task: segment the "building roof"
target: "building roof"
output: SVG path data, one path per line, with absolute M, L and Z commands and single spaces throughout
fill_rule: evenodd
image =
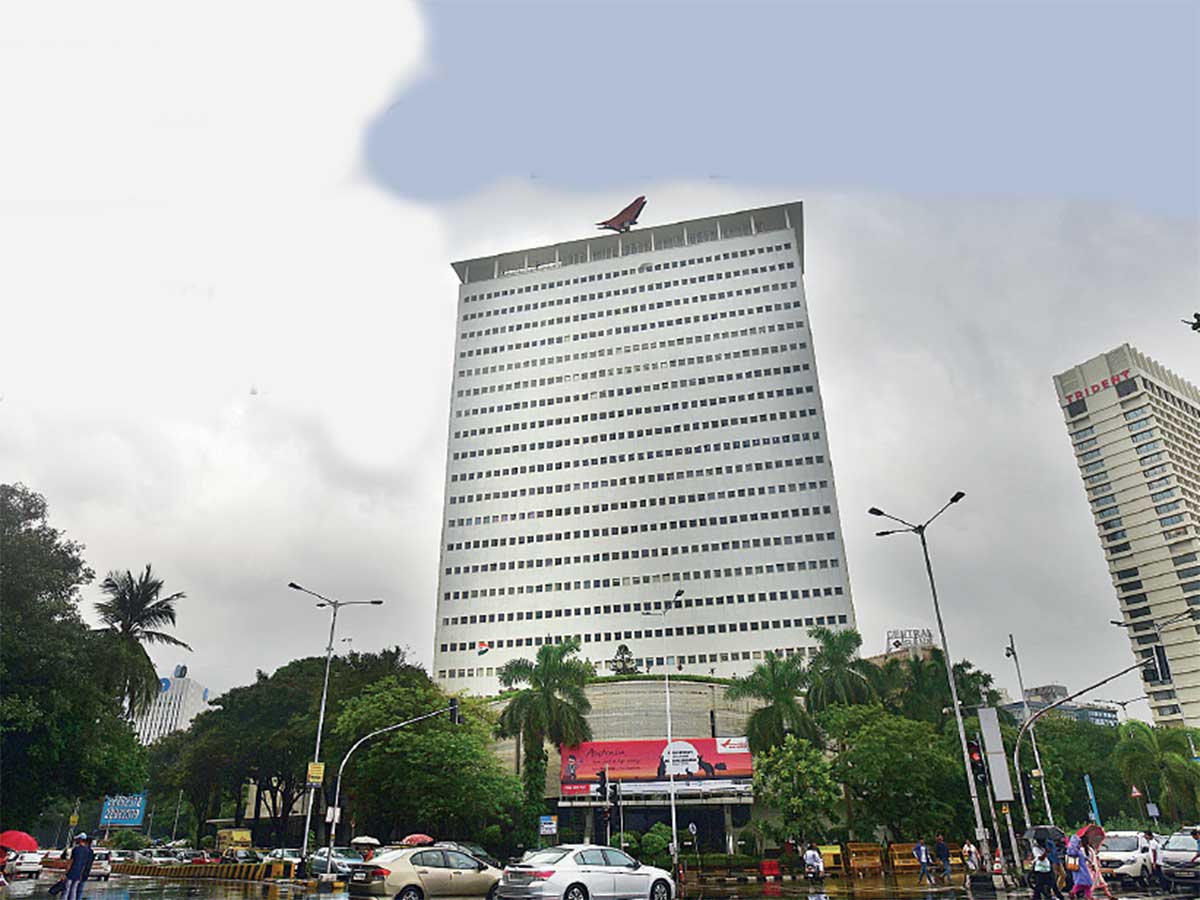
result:
M 761 207 L 665 224 L 636 228 L 624 233 L 598 233 L 579 239 L 454 262 L 452 266 L 463 284 L 485 281 L 515 275 L 526 274 L 612 258 L 624 257 L 655 250 L 686 246 L 777 230 L 792 229 L 795 233 L 803 271 L 803 253 L 802 202 Z

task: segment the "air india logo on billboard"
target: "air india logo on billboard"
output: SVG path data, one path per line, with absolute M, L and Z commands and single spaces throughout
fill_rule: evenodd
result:
M 563 795 L 595 795 L 602 774 L 606 775 L 609 784 L 619 783 L 624 794 L 658 793 L 667 790 L 673 777 L 677 793 L 727 791 L 740 793 L 749 791 L 753 773 L 751 756 L 745 736 L 724 738 L 676 739 L 669 744 L 664 740 L 642 740 L 589 742 L 561 749 L 561 786 Z

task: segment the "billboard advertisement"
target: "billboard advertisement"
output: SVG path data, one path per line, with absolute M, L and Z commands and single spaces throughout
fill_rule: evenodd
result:
M 116 826 L 138 827 L 142 825 L 145 813 L 146 803 L 146 792 L 133 795 L 122 795 L 106 797 L 103 805 L 99 822 L 101 827 Z
M 668 747 L 666 739 L 588 742 L 562 749 L 560 778 L 562 796 L 597 797 L 601 773 L 606 771 L 609 784 L 620 783 L 623 796 L 664 793 L 669 790 L 669 779 L 673 774 L 676 794 L 707 794 L 750 793 L 753 772 L 751 755 L 745 737 L 674 739 Z

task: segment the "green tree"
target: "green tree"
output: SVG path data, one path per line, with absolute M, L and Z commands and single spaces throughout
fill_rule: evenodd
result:
M 833 762 L 833 775 L 853 798 L 854 819 L 845 824 L 862 835 L 884 826 L 895 840 L 911 839 L 940 830 L 948 834 L 960 833 L 969 807 L 961 763 L 948 748 L 950 736 L 942 737 L 931 723 L 909 719 L 886 712 L 877 706 L 832 707 L 821 718 L 828 734 L 836 735 L 841 748 Z M 961 797 L 960 805 L 952 801 Z
M 639 673 L 638 667 L 634 661 L 632 653 L 627 645 L 622 644 L 618 646 L 615 656 L 610 662 L 610 669 L 613 675 L 630 675 Z
M 832 776 L 831 766 L 824 754 L 807 740 L 788 733 L 781 744 L 759 755 L 755 760 L 754 783 L 755 798 L 779 813 L 780 818 L 775 830 L 777 839 L 797 838 L 803 840 L 813 840 L 823 835 L 838 798 L 838 791 Z
M 855 629 L 835 630 L 820 626 L 809 629 L 809 634 L 817 643 L 815 654 L 810 658 L 807 669 L 808 687 L 806 694 L 806 704 L 809 711 L 816 712 L 834 705 L 862 704 L 872 701 L 876 695 L 874 683 L 878 668 L 857 656 L 862 644 L 861 634 Z
M 149 564 L 135 580 L 130 571 L 111 571 L 100 586 L 107 598 L 95 605 L 108 639 L 108 669 L 110 681 L 117 690 L 131 719 L 146 709 L 153 701 L 159 690 L 158 674 L 146 650 L 146 644 L 162 644 L 192 650 L 187 644 L 162 630 L 176 623 L 176 603 L 186 597 L 183 591 L 161 597 L 164 582 L 153 574 Z
M 1189 741 L 1190 729 L 1154 728 L 1140 721 L 1130 720 L 1119 726 L 1119 740 L 1113 751 L 1112 759 L 1128 787 L 1136 785 L 1144 791 L 1153 785 L 1157 786 L 1156 800 L 1170 819 L 1177 822 L 1194 819 L 1200 794 L 1200 766 L 1193 762 Z
M 783 657 L 769 650 L 762 661 L 748 675 L 735 678 L 725 692 L 729 700 L 752 699 L 763 704 L 748 717 L 746 728 L 750 749 L 755 753 L 761 753 L 781 744 L 788 733 L 814 740 L 818 737 L 817 725 L 804 706 L 802 695 L 807 685 L 807 677 L 800 655 Z
M 347 766 L 342 785 L 343 804 L 361 828 L 388 835 L 418 831 L 454 835 L 479 840 L 497 833 L 492 825 L 511 833 L 521 806 L 521 783 L 506 769 L 492 751 L 496 718 L 484 701 L 466 697 L 459 698 L 464 723 L 455 726 L 443 715 L 373 739 L 359 748 Z M 449 698 L 422 672 L 422 677 L 402 681 L 392 675 L 366 688 L 359 696 L 347 702 L 332 731 L 345 742 L 355 740 L 378 729 L 446 706 Z
M 83 559 L 83 546 L 49 525 L 46 499 L 22 485 L 0 484 L 0 589 L 3 599 L 3 639 L 0 643 L 0 741 L 3 745 L 0 787 L 6 824 L 21 828 L 32 828 L 42 810 L 54 797 L 88 797 L 139 790 L 145 777 L 146 757 L 116 702 L 93 678 L 104 662 L 103 646 L 79 616 L 79 588 L 92 580 L 94 574 Z
M 518 737 L 524 752 L 523 777 L 528 816 L 543 809 L 547 765 L 546 740 L 559 747 L 574 745 L 591 739 L 591 729 L 585 717 L 592 707 L 585 694 L 585 685 L 594 674 L 593 665 L 576 657 L 580 647 L 579 641 L 571 637 L 560 644 L 545 644 L 538 650 L 536 661 L 515 659 L 503 664 L 498 673 L 501 684 L 508 689 L 526 685 L 509 699 L 500 716 L 497 732 L 501 737 Z

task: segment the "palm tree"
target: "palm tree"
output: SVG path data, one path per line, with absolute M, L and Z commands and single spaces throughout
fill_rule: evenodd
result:
M 868 703 L 875 699 L 876 691 L 873 682 L 878 672 L 877 667 L 856 655 L 862 644 L 861 634 L 855 629 L 835 630 L 820 626 L 809 629 L 809 635 L 817 641 L 817 650 L 808 663 L 808 688 L 805 699 L 809 712 L 817 712 L 833 705 L 848 705 Z
M 1119 726 L 1119 741 L 1113 751 L 1112 758 L 1123 778 L 1130 787 L 1137 785 L 1145 791 L 1153 781 L 1158 783 L 1158 801 L 1170 817 L 1178 821 L 1193 817 L 1200 795 L 1200 767 L 1192 759 L 1188 729 L 1153 728 L 1143 722 L 1131 720 Z
M 818 733 L 815 723 L 804 706 L 802 695 L 807 685 L 807 676 L 800 655 L 784 656 L 769 651 L 749 675 L 734 678 L 726 693 L 729 700 L 751 699 L 760 701 L 762 705 L 751 714 L 747 721 L 746 731 L 751 751 L 755 753 L 763 752 L 781 744 L 788 733 L 816 741 Z
M 498 734 L 502 737 L 517 737 L 524 750 L 524 782 L 527 801 L 533 807 L 543 806 L 547 760 L 545 745 L 547 740 L 558 747 L 574 745 L 591 739 L 591 729 L 585 717 L 592 707 L 583 689 L 595 673 L 592 664 L 575 656 L 581 647 L 578 639 L 570 638 L 559 644 L 544 644 L 537 652 L 536 661 L 513 659 L 503 665 L 498 672 L 500 682 L 506 688 L 527 685 L 510 698 L 499 719 Z
M 96 609 L 104 626 L 101 630 L 110 640 L 109 659 L 111 684 L 122 699 L 125 712 L 131 719 L 147 708 L 159 690 L 158 677 L 154 666 L 144 646 L 148 644 L 164 644 L 192 650 L 187 644 L 161 630 L 165 626 L 174 626 L 176 621 L 175 603 L 187 596 L 181 591 L 162 598 L 163 581 L 155 577 L 149 564 L 136 580 L 130 571 L 111 571 L 100 586 L 108 599 L 98 602 Z

